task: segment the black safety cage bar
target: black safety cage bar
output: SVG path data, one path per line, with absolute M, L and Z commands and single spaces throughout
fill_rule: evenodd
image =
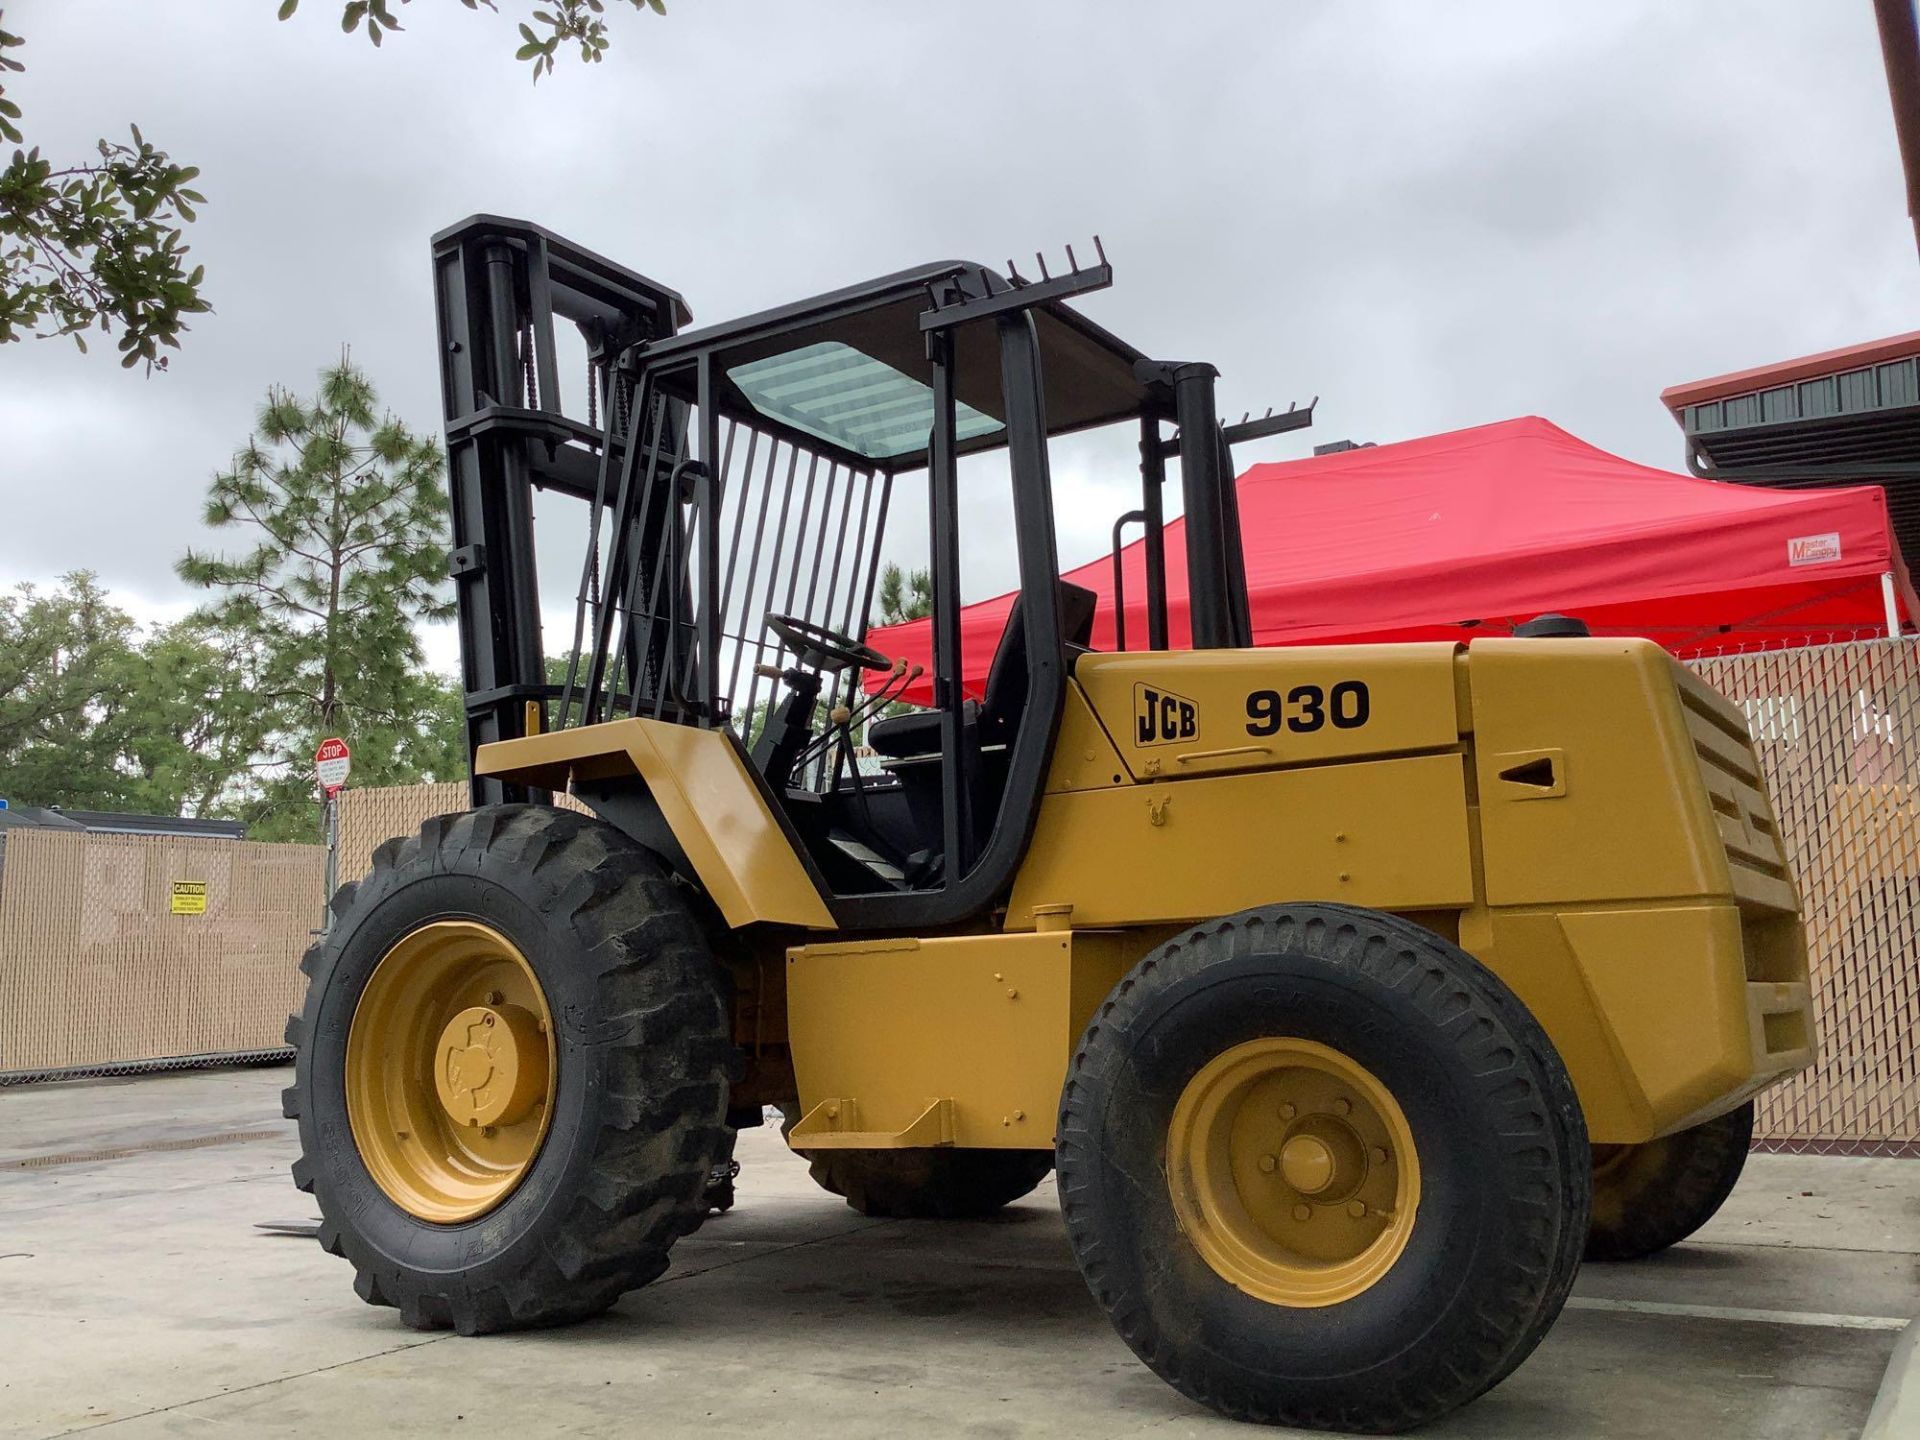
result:
M 1311 424 L 1312 406 L 1223 427 L 1215 413 L 1213 366 L 1151 361 L 1061 303 L 1112 282 L 1106 259 L 1031 278 L 958 261 L 929 265 L 697 332 L 678 293 L 524 222 L 477 215 L 434 237 L 460 641 L 470 748 L 536 731 L 638 715 L 735 732 L 745 741 L 771 708 L 787 654 L 762 628 L 767 613 L 786 613 L 864 638 L 895 484 L 904 472 L 926 472 L 934 597 L 934 699 L 943 719 L 942 876 L 929 894 L 836 894 L 835 917 L 848 927 L 955 922 L 978 913 L 1005 889 L 1030 834 L 1067 682 L 1060 621 L 1047 441 L 1050 435 L 1132 418 L 1140 429 L 1141 508 L 1122 518 L 1144 530 L 1148 649 L 1168 648 L 1163 489 L 1169 457 L 1181 463 L 1193 647 L 1247 646 L 1251 636 L 1231 444 Z M 1010 748 L 998 813 L 973 816 L 961 681 L 957 462 L 962 453 L 1004 447 L 1013 481 L 1014 525 L 1028 637 L 1028 701 Z M 925 448 L 877 458 L 815 435 L 754 405 L 729 376 L 734 363 L 843 334 L 880 349 L 901 372 L 925 376 L 933 401 Z M 537 487 L 586 501 L 589 529 L 564 675 L 550 676 L 543 653 L 531 501 Z M 588 355 L 587 417 L 570 417 L 561 405 L 555 317 L 577 326 Z M 474 803 L 549 798 L 541 791 L 475 774 Z M 960 440 L 955 419 L 963 388 L 998 427 Z M 844 753 L 814 749 L 806 784 L 840 786 Z M 860 707 L 855 674 L 839 675 L 821 705 Z

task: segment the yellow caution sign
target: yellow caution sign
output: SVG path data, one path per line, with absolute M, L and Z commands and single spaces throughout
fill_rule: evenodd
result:
M 170 913 L 174 915 L 202 915 L 206 913 L 208 887 L 206 882 L 186 881 L 173 881 L 170 886 Z

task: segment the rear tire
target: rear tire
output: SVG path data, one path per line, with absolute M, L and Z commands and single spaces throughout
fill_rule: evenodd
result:
M 723 975 L 696 919 L 693 898 L 656 858 L 606 823 L 550 807 L 513 804 L 427 820 L 416 837 L 383 844 L 366 879 L 336 894 L 331 932 L 301 962 L 311 981 L 302 1013 L 289 1021 L 288 1040 L 297 1047 L 295 1084 L 284 1093 L 285 1114 L 300 1121 L 295 1183 L 319 1203 L 322 1246 L 353 1264 L 356 1290 L 366 1302 L 397 1307 L 407 1325 L 469 1334 L 571 1321 L 597 1313 L 665 1270 L 670 1245 L 700 1223 L 708 1174 L 727 1154 L 726 1110 L 734 1058 Z M 372 1025 L 392 986 L 368 986 L 390 954 L 408 975 L 425 962 L 411 944 L 432 926 L 492 935 L 517 955 L 540 992 L 529 1001 L 552 1018 L 550 1051 L 520 1050 L 519 1067 L 544 1066 L 546 1115 L 536 1143 L 510 1186 L 450 1221 L 432 1219 L 403 1183 L 407 1176 L 461 1175 L 427 1137 L 467 1136 L 431 1109 L 440 1070 L 451 1064 L 432 1007 L 453 1008 L 450 1025 L 465 1025 L 475 997 L 451 994 L 461 975 L 414 990 L 427 996 L 391 1026 L 394 1067 L 370 1073 L 350 1037 L 356 1024 Z M 411 1131 L 380 1125 L 399 1093 L 428 1124 Z M 528 1019 L 503 1014 L 486 1034 L 527 1033 Z M 480 1001 L 501 1009 L 497 990 Z
M 1558 1316 L 1576 1272 L 1587 1227 L 1591 1171 L 1584 1123 L 1570 1080 L 1548 1037 L 1502 982 L 1458 948 L 1398 918 L 1326 903 L 1266 907 L 1200 926 L 1158 948 L 1121 981 L 1088 1028 L 1070 1068 L 1059 1117 L 1058 1182 L 1070 1243 L 1089 1286 L 1135 1354 L 1180 1392 L 1235 1420 L 1388 1433 L 1421 1424 L 1473 1399 L 1518 1366 Z
M 810 1177 L 824 1189 L 845 1199 L 850 1208 L 867 1217 L 897 1219 L 968 1219 L 985 1217 L 1032 1192 L 1054 1167 L 1051 1151 L 985 1149 L 941 1147 L 892 1150 L 856 1150 L 796 1151 L 809 1162 Z M 786 1111 L 782 1134 L 789 1134 L 799 1117 L 798 1111 Z
M 1752 1100 L 1727 1114 L 1675 1134 L 1633 1146 L 1594 1146 L 1594 1201 L 1585 1259 L 1597 1261 L 1635 1260 L 1656 1253 L 1692 1235 L 1720 1209 L 1740 1179 L 1751 1144 L 1756 1110 Z

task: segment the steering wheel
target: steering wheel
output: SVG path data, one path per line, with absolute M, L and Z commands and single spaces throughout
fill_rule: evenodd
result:
M 891 669 L 892 660 L 871 646 L 823 626 L 787 615 L 769 614 L 765 620 L 766 627 L 795 654 L 800 663 L 827 673 L 839 673 L 851 667 L 871 671 Z

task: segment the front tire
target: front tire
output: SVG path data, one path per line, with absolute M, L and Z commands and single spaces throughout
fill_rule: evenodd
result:
M 1543 1030 L 1499 980 L 1454 945 L 1397 918 L 1328 903 L 1271 906 L 1200 926 L 1156 949 L 1118 985 L 1084 1035 L 1062 1095 L 1057 1158 L 1062 1208 L 1074 1254 L 1093 1292 L 1135 1354 L 1180 1392 L 1236 1420 L 1388 1433 L 1414 1426 L 1464 1404 L 1503 1378 L 1533 1349 L 1564 1305 L 1586 1236 L 1591 1175 L 1584 1123 L 1569 1077 Z
M 1636 1145 L 1593 1146 L 1594 1200 L 1585 1258 L 1599 1262 L 1642 1259 L 1684 1240 L 1711 1219 L 1729 1197 L 1743 1170 L 1750 1149 L 1755 1119 L 1755 1104 L 1751 1101 L 1726 1114 L 1675 1134 Z
M 658 860 L 606 823 L 550 807 L 514 804 L 427 820 L 416 837 L 383 844 L 366 879 L 334 897 L 332 930 L 301 962 L 311 981 L 302 1013 L 288 1022 L 297 1068 L 283 1108 L 300 1126 L 294 1181 L 320 1205 L 322 1246 L 352 1263 L 363 1300 L 397 1307 L 407 1325 L 475 1333 L 558 1323 L 598 1313 L 666 1269 L 669 1246 L 700 1223 L 706 1179 L 731 1139 L 725 1121 L 733 1052 L 722 973 L 697 921 L 691 897 Z

